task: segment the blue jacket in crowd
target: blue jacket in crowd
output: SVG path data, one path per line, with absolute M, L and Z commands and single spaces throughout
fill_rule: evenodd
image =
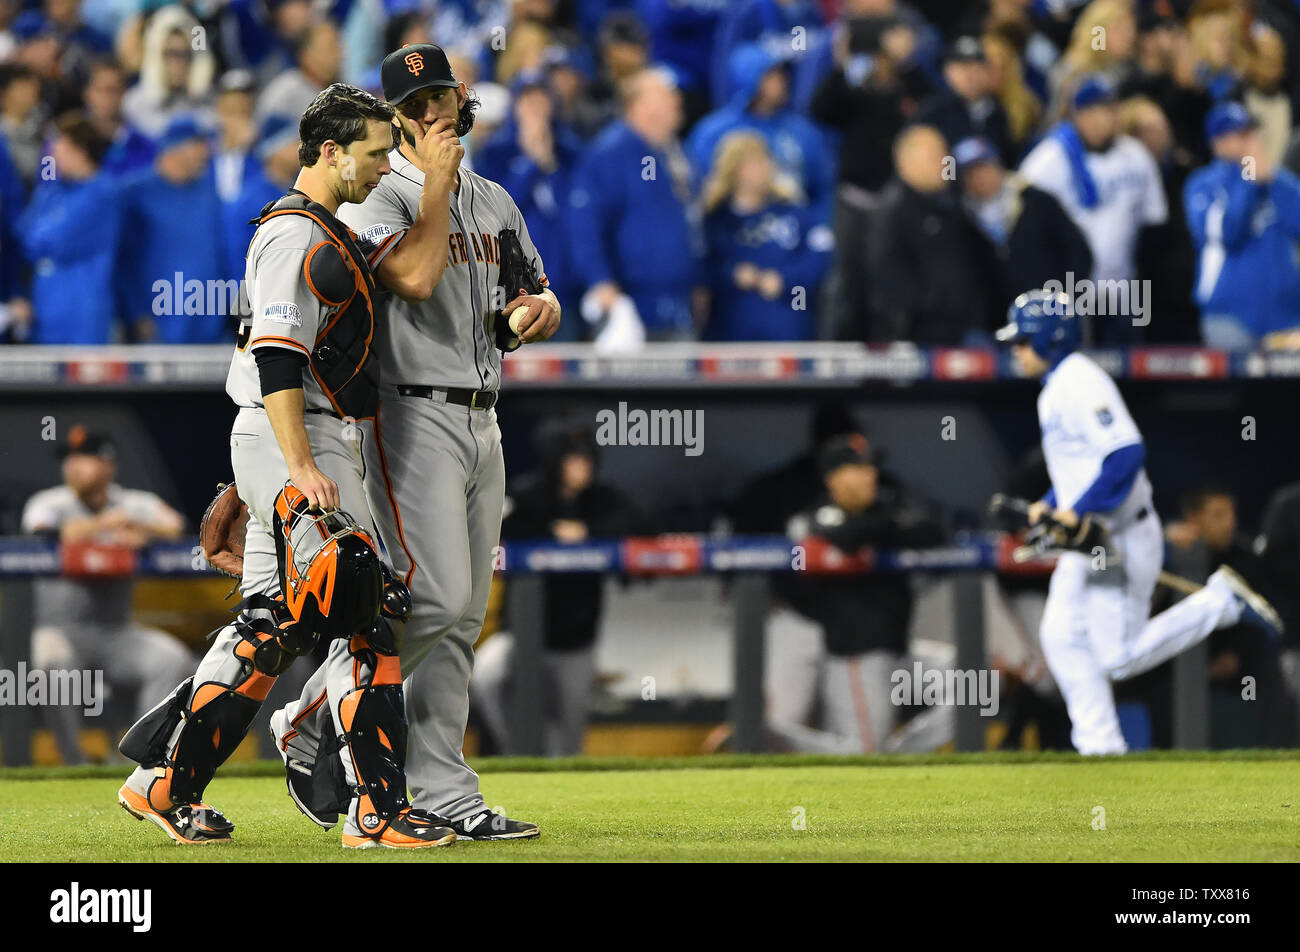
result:
M 229 339 L 227 315 L 221 309 L 224 291 L 210 282 L 227 279 L 221 231 L 221 210 L 211 166 L 194 181 L 179 185 L 172 184 L 151 168 L 123 182 L 124 214 L 121 282 L 125 312 L 132 321 L 149 316 L 156 326 L 158 343 L 211 343 Z M 202 289 L 201 313 L 185 313 L 186 299 L 196 280 Z M 154 288 L 158 281 L 166 282 L 162 293 Z
M 250 153 L 246 158 L 239 191 L 234 200 L 220 203 L 222 255 L 222 265 L 226 276 L 238 281 L 245 277 L 247 248 L 257 227 L 249 221 L 256 218 L 266 204 L 283 196 L 289 190 L 270 182 L 259 161 Z
M 1300 180 L 1283 168 L 1270 183 L 1245 179 L 1240 164 L 1218 159 L 1190 176 L 1184 189 L 1184 202 L 1187 218 L 1199 255 L 1195 296 L 1203 316 L 1233 316 L 1257 336 L 1300 326 L 1300 270 L 1297 266 L 1300 237 Z
M 117 308 L 113 289 L 117 282 L 117 257 L 121 224 L 121 207 L 116 180 L 102 173 L 87 181 L 77 182 L 65 179 L 38 180 L 30 203 L 18 222 L 18 232 L 33 270 L 32 304 L 35 317 L 30 341 L 39 344 L 107 344 L 111 339 Z
M 137 129 L 128 124 L 123 126 L 104 159 L 103 166 L 104 171 L 121 176 L 130 175 L 151 165 L 157 153 L 156 143 Z
M 820 47 L 824 35 L 828 34 L 819 5 L 815 0 L 792 0 L 786 3 L 775 0 L 735 0 L 723 17 L 717 30 L 711 72 L 711 98 L 714 103 L 728 103 L 736 91 L 735 78 L 730 67 L 731 57 L 741 47 L 758 44 L 773 54 L 792 61 L 792 87 L 799 84 L 795 78 L 801 71 L 808 53 Z
M 646 27 L 650 40 L 652 60 L 672 66 L 684 85 L 708 95 L 715 36 L 721 17 L 732 0 L 638 0 L 636 10 Z
M 3 133 L 0 133 L 0 303 L 24 295 L 22 285 L 23 256 L 18 236 L 18 220 L 25 204 L 25 196 L 21 178 L 13 164 Z
M 680 153 L 675 158 L 647 143 L 623 121 L 615 122 L 595 139 L 577 173 L 570 196 L 569 237 L 573 263 L 583 289 L 605 280 L 615 281 L 634 301 L 647 332 L 685 329 L 691 325 L 690 300 L 693 286 L 704 284 L 701 267 L 702 239 L 689 211 L 689 169 Z M 653 168 L 644 160 L 654 158 Z
M 760 211 L 741 215 L 725 204 L 710 214 L 705 223 L 712 288 L 711 318 L 705 332 L 707 339 L 725 341 L 782 341 L 815 339 L 817 327 L 815 307 L 820 285 L 831 263 L 833 244 L 829 227 L 814 220 L 807 208 L 776 201 Z M 761 270 L 775 270 L 783 279 L 784 286 L 780 295 L 770 300 L 754 290 L 740 290 L 734 285 L 732 275 L 737 264 L 749 262 Z
M 516 123 L 511 119 L 501 127 L 475 157 L 475 171 L 502 186 L 515 201 L 523 216 L 534 244 L 541 252 L 549 283 L 554 288 L 563 308 L 576 317 L 578 300 L 575 296 L 577 279 L 573 274 L 567 226 L 568 209 L 574 173 L 584 148 L 583 141 L 563 125 L 552 125 L 557 167 L 549 173 L 540 168 L 517 144 L 518 135 Z M 564 320 L 555 340 L 578 340 L 580 321 Z
M 703 181 L 710 172 L 718 145 L 727 134 L 740 129 L 752 129 L 764 138 L 778 168 L 792 178 L 803 189 L 813 211 L 823 221 L 828 220 L 835 183 L 835 171 L 825 137 L 814 123 L 788 106 L 775 114 L 763 117 L 755 115 L 750 109 L 762 75 L 782 61 L 760 46 L 750 45 L 734 51 L 731 60 L 731 69 L 736 91 L 729 104 L 704 117 L 693 129 L 686 143 L 686 150 L 699 180 Z

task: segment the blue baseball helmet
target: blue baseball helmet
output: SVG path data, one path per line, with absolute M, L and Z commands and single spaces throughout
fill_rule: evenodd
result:
M 1039 289 L 1026 292 L 1018 296 L 1009 309 L 1006 325 L 997 331 L 996 338 L 1003 343 L 1027 342 L 1035 353 L 1053 365 L 1077 349 L 1081 341 L 1081 331 L 1079 322 L 1073 313 L 1069 298 L 1065 293 Z

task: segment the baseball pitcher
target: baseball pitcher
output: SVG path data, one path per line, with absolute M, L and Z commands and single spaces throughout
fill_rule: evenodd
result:
M 419 43 L 388 54 L 380 68 L 385 96 L 396 110 L 402 141 L 389 155 L 393 170 L 365 204 L 349 207 L 341 216 L 363 239 L 380 244 L 410 227 L 424 195 L 436 192 L 442 198 L 443 244 L 434 255 L 438 280 L 432 293 L 419 294 L 389 285 L 396 295 L 380 323 L 377 347 L 383 374 L 380 408 L 374 419 L 374 439 L 365 441 L 366 490 L 397 576 L 410 587 L 413 608 L 400 642 L 410 726 L 408 772 L 413 804 L 442 818 L 464 840 L 520 839 L 538 836 L 537 825 L 490 814 L 462 752 L 474 645 L 483 625 L 503 511 L 505 476 L 500 433 L 494 408 L 501 382 L 501 351 L 551 337 L 559 327 L 560 306 L 547 285 L 540 258 L 517 206 L 503 188 L 451 162 L 430 161 L 415 146 L 426 136 L 455 143 L 470 130 L 477 102 L 455 78 L 441 48 Z M 312 800 L 309 782 L 329 726 L 315 702 L 324 685 L 319 671 L 297 700 L 271 717 L 272 732 L 285 760 L 289 785 L 308 818 L 329 829 L 337 819 L 328 802 Z M 523 262 L 523 273 L 513 273 L 510 261 Z

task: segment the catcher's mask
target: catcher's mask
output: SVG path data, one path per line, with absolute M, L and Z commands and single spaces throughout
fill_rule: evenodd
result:
M 310 501 L 294 486 L 288 482 L 276 497 L 273 524 L 277 553 L 281 591 L 294 620 L 327 637 L 342 637 L 370 629 L 379 615 L 383 594 L 383 578 L 380 560 L 371 536 L 344 510 L 310 511 Z

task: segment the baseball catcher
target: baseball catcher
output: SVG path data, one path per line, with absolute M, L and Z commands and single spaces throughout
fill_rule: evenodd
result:
M 219 630 L 196 673 L 130 729 L 119 748 L 140 765 L 119 790 L 118 801 L 133 817 L 153 822 L 179 845 L 228 841 L 234 825 L 202 799 L 215 771 L 239 745 L 276 678 L 323 639 L 329 645 L 313 707 L 327 713 L 329 728 L 308 787 L 346 812 L 344 847 L 420 848 L 448 844 L 457 838 L 444 821 L 409 806 L 405 771 L 406 723 L 396 632 L 410 609 L 406 585 L 391 578 L 379 557 L 364 487 L 357 422 L 373 418 L 378 402 L 378 362 L 372 351 L 379 299 L 373 274 L 382 270 L 397 283 L 428 286 L 427 221 L 419 216 L 408 231 L 373 242 L 359 239 L 334 216 L 342 202 L 362 202 L 388 170 L 392 109 L 359 89 L 335 84 L 316 97 L 300 123 L 302 173 L 291 193 L 264 208 L 246 258 L 251 317 L 242 325 L 226 388 L 239 408 L 231 434 L 231 458 L 237 484 L 223 488 L 203 520 L 203 550 L 216 567 L 241 579 L 235 621 Z

